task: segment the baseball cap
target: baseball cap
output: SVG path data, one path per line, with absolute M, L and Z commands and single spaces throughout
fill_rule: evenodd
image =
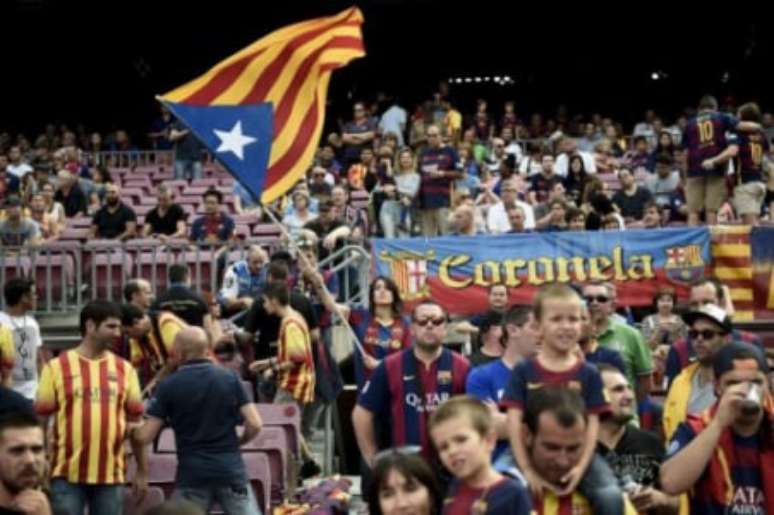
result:
M 708 319 L 719 326 L 725 333 L 730 333 L 733 328 L 731 320 L 726 311 L 719 307 L 713 304 L 706 304 L 698 308 L 693 310 L 683 315 L 683 318 L 688 325 L 690 325 L 696 320 L 700 318 Z
M 713 365 L 715 377 L 717 380 L 725 373 L 735 369 L 748 369 L 755 368 L 765 374 L 769 374 L 769 368 L 764 355 L 761 349 L 751 344 L 743 342 L 731 342 L 720 348 L 715 355 Z

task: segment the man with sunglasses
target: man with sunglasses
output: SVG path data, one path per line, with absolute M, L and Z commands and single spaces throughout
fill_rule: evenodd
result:
M 651 352 L 639 331 L 620 321 L 615 314 L 615 297 L 612 285 L 605 283 L 590 283 L 584 285 L 582 289 L 583 297 L 587 304 L 596 336 L 599 346 L 619 352 L 624 362 L 627 379 L 635 390 L 638 401 L 646 399 L 650 392 L 651 382 L 651 376 L 653 369 Z
M 707 304 L 684 315 L 684 319 L 689 326 L 689 336 L 693 343 L 696 361 L 684 369 L 675 379 L 670 387 L 664 403 L 663 423 L 665 436 L 670 439 L 680 424 L 685 421 L 688 415 L 699 413 L 709 408 L 716 401 L 714 384 L 713 363 L 716 353 L 727 344 L 731 342 L 732 322 L 726 311 L 713 304 Z
M 733 316 L 733 305 L 723 284 L 718 280 L 712 277 L 707 277 L 699 280 L 692 285 L 689 296 L 690 309 L 695 310 L 707 304 L 711 304 L 722 307 L 729 315 Z M 681 371 L 696 360 L 696 356 L 692 339 L 690 337 L 675 341 L 669 350 L 666 361 L 665 373 L 669 386 Z M 758 336 L 750 332 L 733 329 L 731 335 L 733 341 L 750 343 L 762 348 L 762 342 Z
M 429 463 L 433 460 L 433 449 L 427 432 L 427 424 L 430 414 L 439 405 L 452 396 L 464 393 L 469 364 L 463 356 L 442 346 L 447 327 L 447 314 L 441 306 L 432 301 L 424 301 L 417 305 L 412 314 L 411 332 L 414 339 L 414 345 L 404 351 L 390 355 L 381 362 L 364 386 L 352 415 L 353 424 L 359 448 L 366 463 L 372 468 L 378 449 L 377 441 L 386 442 L 386 447 L 421 446 L 422 454 Z M 380 425 L 379 433 L 390 431 L 389 438 L 377 437 L 376 423 Z

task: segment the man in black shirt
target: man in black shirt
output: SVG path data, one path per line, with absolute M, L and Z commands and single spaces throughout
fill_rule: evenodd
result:
M 631 501 L 639 513 L 677 513 L 679 509 L 679 498 L 667 495 L 658 489 L 659 470 L 665 454 L 664 446 L 655 434 L 639 429 L 630 424 L 637 411 L 637 401 L 631 386 L 622 372 L 612 365 L 598 362 L 597 367 L 601 374 L 606 395 L 610 403 L 610 412 L 602 415 L 598 439 L 597 452 L 606 460 L 628 494 Z
M 318 238 L 318 259 L 322 262 L 334 249 L 337 250 L 344 246 L 351 233 L 351 229 L 342 219 L 338 217 L 338 211 L 331 200 L 327 200 L 319 204 L 319 215 L 316 219 L 306 223 L 303 228 L 310 230 L 315 233 Z
M 186 214 L 180 205 L 172 202 L 173 193 L 166 186 L 162 184 L 157 187 L 157 196 L 158 202 L 157 206 L 146 215 L 143 230 L 143 236 L 157 238 L 163 242 L 169 239 L 182 239 L 186 238 Z
M 120 190 L 118 186 L 109 182 L 105 187 L 105 205 L 96 212 L 93 218 L 90 238 L 97 238 L 126 240 L 135 237 L 136 233 L 136 215 L 134 211 L 123 203 L 120 198 Z
M 169 267 L 168 274 L 168 290 L 158 297 L 151 307 L 151 312 L 170 311 L 190 325 L 206 328 L 210 328 L 210 317 L 208 307 L 203 298 L 191 290 L 189 270 L 185 264 L 174 264 Z
M 652 194 L 647 188 L 639 186 L 636 182 L 632 171 L 624 167 L 619 170 L 618 174 L 621 185 L 621 189 L 613 195 L 612 200 L 614 204 L 618 206 L 621 215 L 623 216 L 627 223 L 643 219 L 645 205 L 652 200 Z
M 258 333 L 258 339 L 255 345 L 255 359 L 262 359 L 276 355 L 275 351 L 271 350 L 271 345 L 277 341 L 281 319 L 275 315 L 271 315 L 266 312 L 260 298 L 257 302 L 253 302 L 245 317 L 244 330 L 248 335 L 253 337 Z M 318 320 L 310 300 L 299 290 L 293 289 L 290 293 L 290 306 L 302 315 L 308 326 L 313 340 L 319 337 Z M 287 266 L 282 261 L 272 261 L 267 268 L 267 283 L 278 282 L 287 283 L 289 275 Z
M 78 177 L 67 170 L 62 170 L 57 173 L 58 183 L 58 188 L 54 196 L 55 201 L 61 203 L 64 208 L 66 217 L 70 218 L 86 214 L 88 207 L 88 201 L 85 194 L 78 184 Z

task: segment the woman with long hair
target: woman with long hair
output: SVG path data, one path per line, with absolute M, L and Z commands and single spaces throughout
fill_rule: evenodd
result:
M 382 204 L 379 216 L 385 238 L 390 238 L 410 236 L 413 219 L 412 213 L 416 205 L 416 200 L 420 185 L 420 176 L 416 170 L 416 165 L 413 152 L 410 147 L 404 147 L 398 153 L 393 177 L 394 183 L 385 189 L 386 198 Z

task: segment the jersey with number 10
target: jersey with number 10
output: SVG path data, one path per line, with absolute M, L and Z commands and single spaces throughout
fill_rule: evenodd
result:
M 708 171 L 702 168 L 702 162 L 718 155 L 728 147 L 727 133 L 734 132 L 739 121 L 734 117 L 724 113 L 706 111 L 689 120 L 683 134 L 683 143 L 687 150 L 688 156 L 688 177 L 709 176 L 724 176 L 726 168 L 725 164 Z

